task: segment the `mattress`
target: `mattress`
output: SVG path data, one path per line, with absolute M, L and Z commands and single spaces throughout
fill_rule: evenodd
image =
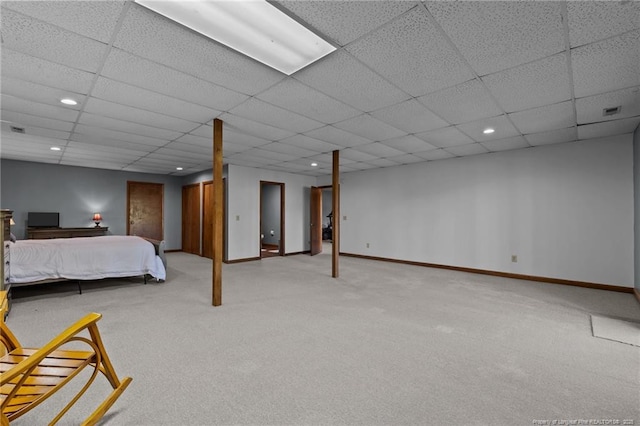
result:
M 69 279 L 86 280 L 138 276 L 148 274 L 159 280 L 166 280 L 166 271 L 161 258 L 157 256 L 153 244 L 143 238 L 135 236 L 101 236 L 95 237 L 66 238 L 41 240 L 18 240 L 10 246 L 11 265 L 9 278 L 11 283 L 27 283 L 50 279 Z

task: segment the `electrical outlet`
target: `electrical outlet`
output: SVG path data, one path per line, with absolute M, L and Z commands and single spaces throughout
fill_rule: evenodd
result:
M 369 248 L 370 247 L 370 243 L 366 243 L 366 248 Z
M 511 256 L 511 260 L 513 263 L 517 263 L 518 261 L 518 257 L 517 255 L 513 255 Z

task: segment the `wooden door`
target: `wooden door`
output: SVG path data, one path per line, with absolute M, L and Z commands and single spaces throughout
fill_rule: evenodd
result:
M 200 184 L 190 184 L 182 187 L 182 251 L 188 253 L 200 255 Z
M 214 188 L 213 181 L 203 182 L 203 217 L 202 240 L 202 256 L 213 259 L 213 225 L 214 203 Z
M 164 185 L 157 183 L 139 182 L 127 181 L 127 235 L 135 235 L 161 241 L 164 239 L 163 230 L 163 199 Z
M 311 187 L 310 206 L 310 212 L 311 222 L 310 227 L 311 243 L 310 252 L 311 256 L 318 254 L 322 252 L 322 189 L 317 187 Z

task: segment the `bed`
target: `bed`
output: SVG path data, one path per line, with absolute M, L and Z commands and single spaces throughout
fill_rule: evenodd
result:
M 159 281 L 166 279 L 166 259 L 164 255 L 164 241 L 149 240 L 135 236 L 111 236 L 67 238 L 40 240 L 18 240 L 11 244 L 10 249 L 11 265 L 9 279 L 12 287 L 56 281 L 75 280 L 79 281 L 142 276 L 150 275 Z

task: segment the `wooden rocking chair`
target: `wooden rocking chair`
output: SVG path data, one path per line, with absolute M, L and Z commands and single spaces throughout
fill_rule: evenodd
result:
M 0 351 L 6 349 L 0 361 L 0 393 L 1 409 L 0 424 L 4 426 L 37 406 L 60 389 L 88 365 L 92 366 L 94 370 L 87 382 L 66 406 L 53 418 L 50 425 L 57 423 L 64 414 L 71 408 L 90 386 L 99 372 L 103 373 L 114 390 L 90 416 L 84 421 L 83 425 L 94 425 L 99 421 L 131 382 L 130 376 L 119 380 L 104 348 L 96 323 L 101 318 L 101 314 L 91 313 L 75 323 L 40 349 L 31 349 L 23 348 L 5 323 L 1 320 Z M 62 349 L 68 342 L 81 342 L 89 346 L 89 350 Z M 88 330 L 89 337 L 78 336 L 84 329 Z

